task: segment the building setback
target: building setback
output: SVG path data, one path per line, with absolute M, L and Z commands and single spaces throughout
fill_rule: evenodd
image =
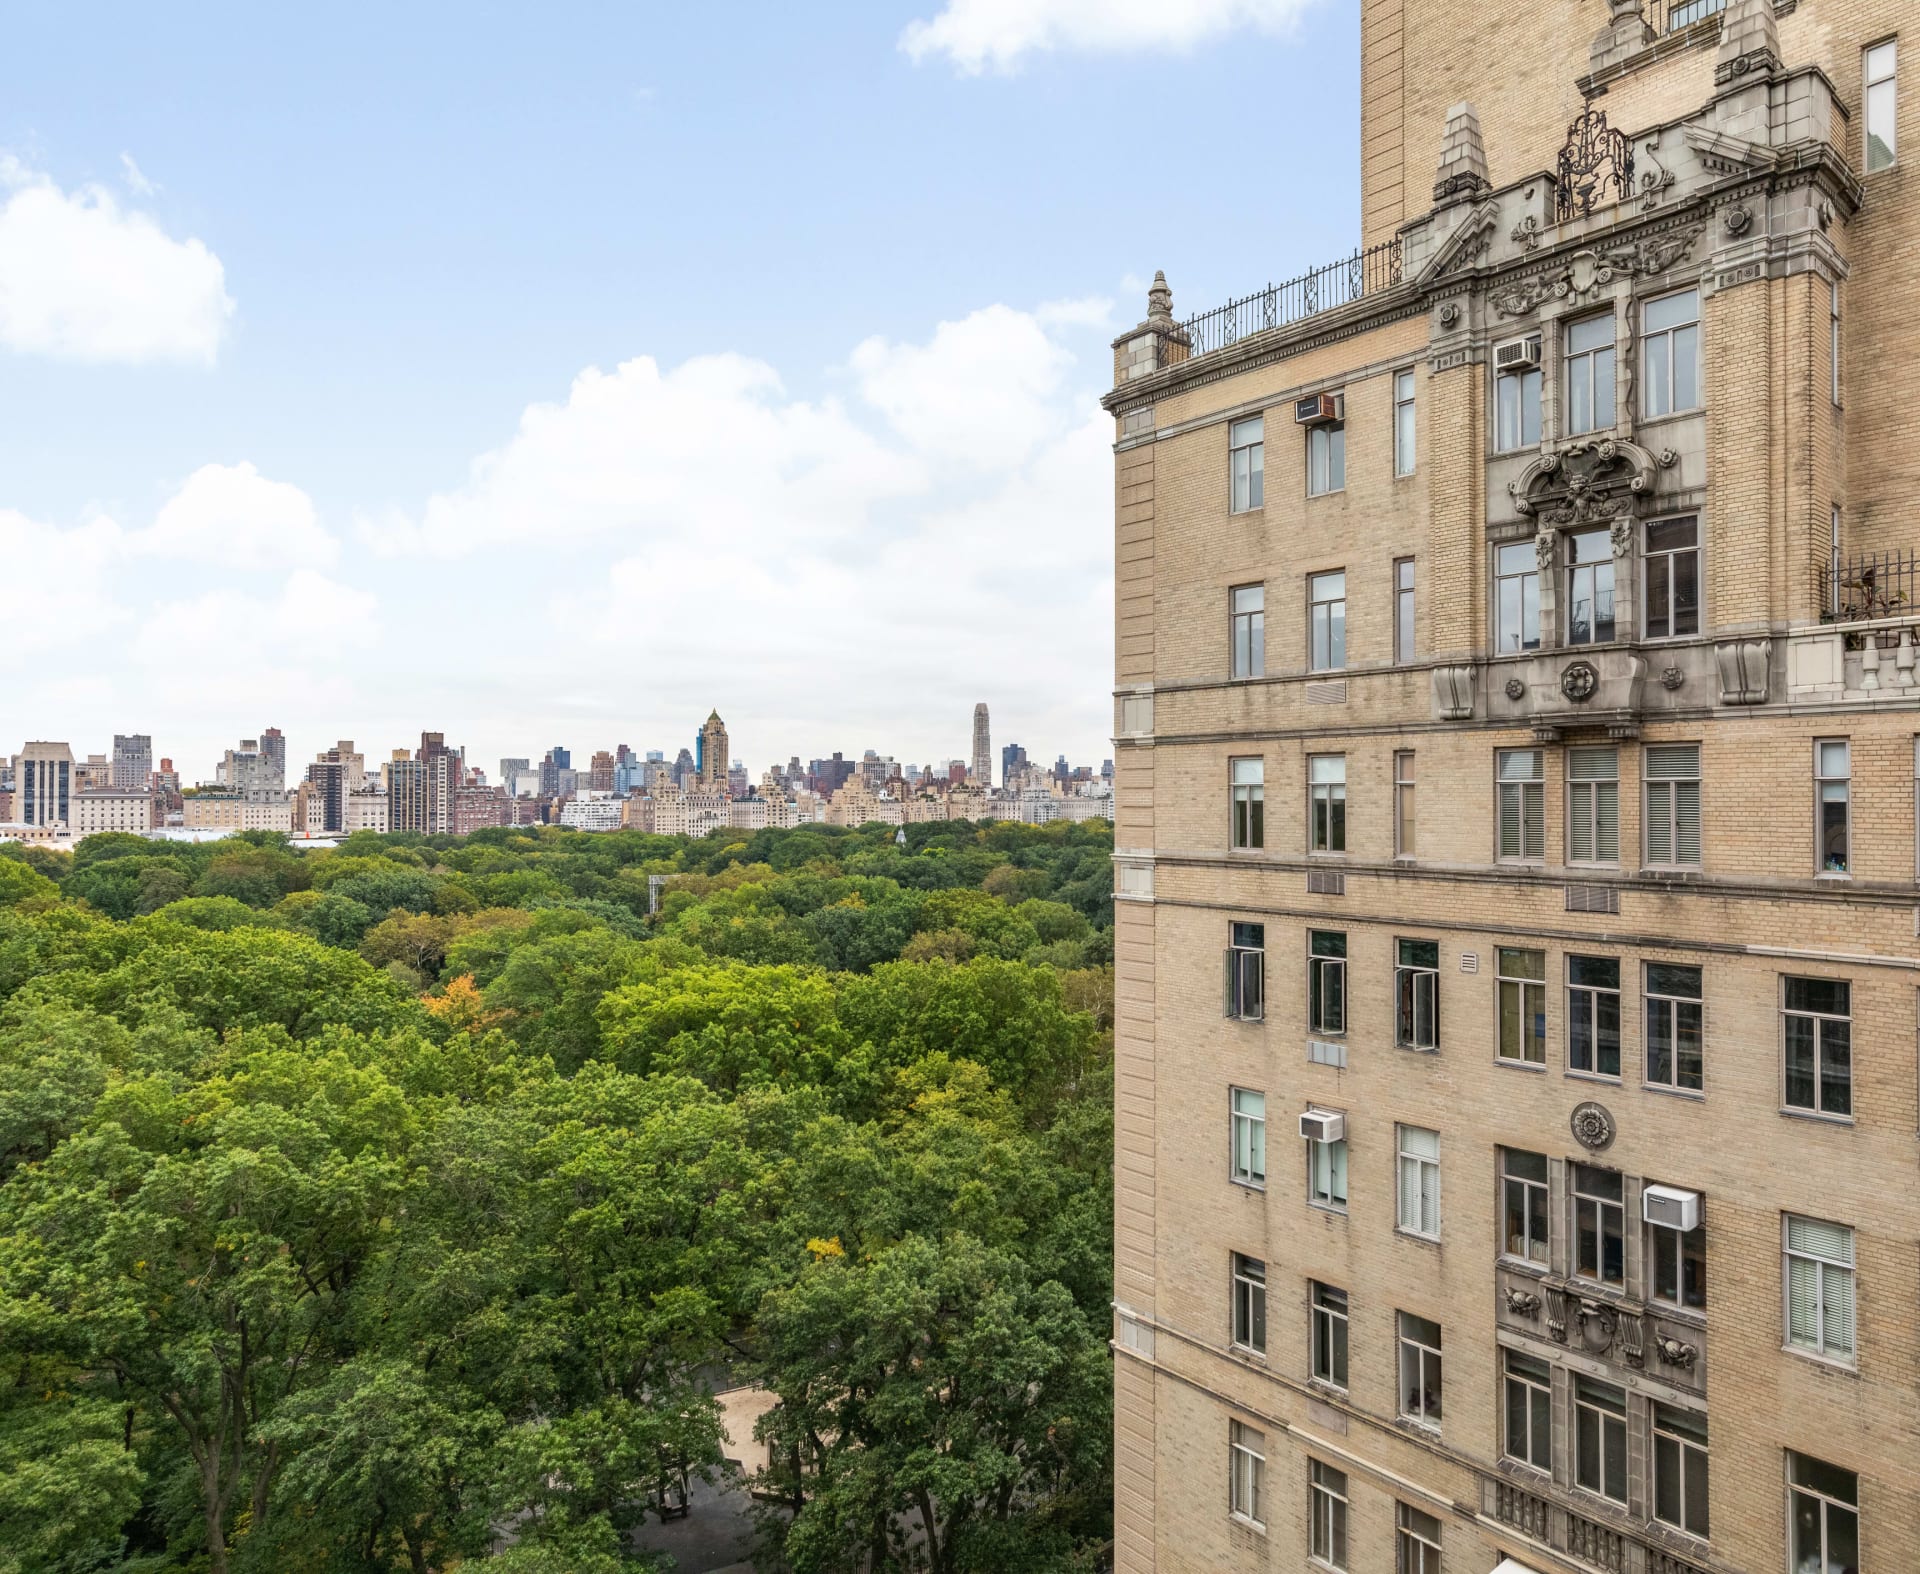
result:
M 1115 343 L 1116 495 L 1116 1568 L 1127 1571 L 1331 1569 L 1429 1574 L 1837 1574 L 1920 1567 L 1920 1225 L 1916 901 L 1916 529 L 1920 215 L 1898 153 L 1920 151 L 1912 0 L 1540 0 L 1370 0 L 1362 9 L 1363 251 L 1307 276 L 1180 322 L 1158 278 L 1143 323 Z M 1317 157 L 1314 132 L 1294 129 L 1287 158 Z

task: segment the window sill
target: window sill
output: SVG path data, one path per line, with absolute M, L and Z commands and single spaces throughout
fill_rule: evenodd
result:
M 1779 1110 L 1780 1115 L 1786 1118 L 1802 1120 L 1843 1128 L 1853 1128 L 1857 1122 L 1852 1114 L 1842 1115 L 1822 1111 L 1782 1105 Z
M 1308 501 L 1314 501 L 1330 497 L 1341 496 L 1347 488 L 1343 487 L 1333 488 L 1319 492 L 1310 491 L 1305 494 Z
M 1703 1329 L 1707 1328 L 1707 1315 L 1705 1309 L 1683 1306 L 1649 1297 L 1647 1304 L 1650 1311 L 1656 1312 L 1664 1318 Z
M 1306 1384 L 1309 1390 L 1346 1403 L 1351 1403 L 1349 1388 L 1337 1385 L 1316 1375 L 1311 1375 Z
M 1535 1062 L 1496 1055 L 1494 1064 L 1502 1068 L 1544 1074 L 1548 1069 L 1544 1061 Z
M 1228 1353 L 1234 1358 L 1250 1366 L 1265 1367 L 1267 1363 L 1266 1353 L 1248 1346 L 1229 1344 Z
M 1503 1251 L 1497 1254 L 1497 1262 L 1501 1267 L 1542 1279 L 1549 1277 L 1551 1273 L 1550 1265 L 1528 1257 L 1520 1256 L 1510 1252 Z
M 1824 881 L 1836 883 L 1850 882 L 1852 877 L 1849 871 L 1820 870 L 1814 877 L 1818 881 Z
M 1263 1536 L 1267 1533 L 1265 1524 L 1237 1511 L 1230 1511 L 1230 1521 Z
M 1442 1429 L 1440 1424 L 1402 1413 L 1395 1418 L 1397 1424 L 1420 1435 L 1436 1439 L 1442 1435 Z
M 1230 1184 L 1244 1192 L 1261 1196 L 1265 1196 L 1266 1188 L 1264 1181 L 1254 1181 L 1230 1176 Z
M 1396 1225 L 1394 1232 L 1396 1236 L 1430 1246 L 1439 1247 L 1442 1243 L 1440 1237 L 1427 1235 L 1405 1229 Z
M 1706 1097 L 1704 1089 L 1689 1089 L 1643 1081 L 1641 1085 L 1643 1091 L 1658 1095 L 1670 1096 L 1697 1103 L 1703 1103 Z
M 1618 1087 L 1622 1085 L 1621 1077 L 1617 1074 L 1612 1075 L 1580 1070 L 1569 1067 L 1562 1073 L 1567 1079 Z
M 1417 1046 L 1401 1044 L 1396 1044 L 1396 1050 L 1412 1055 L 1425 1056 L 1437 1056 L 1439 1052 L 1439 1046 Z
M 1229 519 L 1243 519 L 1251 516 L 1264 514 L 1264 503 L 1241 509 L 1229 509 Z
M 1318 1201 L 1309 1197 L 1307 1204 L 1309 1208 L 1320 1213 L 1345 1219 L 1348 1215 L 1347 1205 Z
M 1782 1352 L 1839 1375 L 1855 1378 L 1861 1376 L 1857 1361 L 1850 1362 L 1799 1346 L 1788 1343 L 1781 1346 Z

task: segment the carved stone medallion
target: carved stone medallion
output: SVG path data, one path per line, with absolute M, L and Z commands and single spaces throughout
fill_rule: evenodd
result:
M 1519 677 L 1511 677 L 1506 681 L 1505 690 L 1507 696 L 1510 700 L 1519 701 L 1526 693 L 1526 684 Z
M 1566 666 L 1561 676 L 1561 688 L 1564 696 L 1576 703 L 1582 703 L 1590 699 L 1597 690 L 1599 679 L 1598 671 L 1590 662 L 1576 661 Z
M 1600 1151 L 1610 1146 L 1615 1137 L 1616 1127 L 1614 1119 L 1608 1110 L 1598 1102 L 1586 1101 L 1576 1106 L 1570 1117 L 1570 1127 L 1572 1134 L 1581 1145 L 1591 1151 Z
M 1678 690 L 1685 683 L 1685 674 L 1679 666 L 1668 666 L 1663 669 L 1660 680 L 1665 688 L 1671 691 Z
M 1751 211 L 1743 205 L 1735 203 L 1724 210 L 1722 220 L 1724 230 L 1729 237 L 1737 238 L 1745 234 L 1752 227 L 1753 217 Z

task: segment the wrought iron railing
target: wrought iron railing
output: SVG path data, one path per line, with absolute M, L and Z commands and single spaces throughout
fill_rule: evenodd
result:
M 1320 268 L 1187 319 L 1181 326 L 1189 341 L 1189 359 L 1227 347 L 1253 334 L 1275 329 L 1390 288 L 1402 281 L 1401 244 L 1397 237 Z
M 1728 0 L 1667 0 L 1664 33 L 1676 32 L 1724 11 Z
M 1830 621 L 1855 622 L 1907 615 L 1916 609 L 1916 594 L 1920 594 L 1920 553 L 1911 551 L 1859 555 L 1839 561 L 1819 571 L 1819 594 L 1823 617 Z

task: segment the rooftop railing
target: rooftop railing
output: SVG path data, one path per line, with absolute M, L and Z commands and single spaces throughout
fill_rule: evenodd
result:
M 1920 592 L 1920 552 L 1895 552 L 1859 555 L 1835 561 L 1832 566 L 1819 571 L 1819 596 L 1824 618 L 1834 622 L 1860 622 L 1906 616 L 1916 609 L 1916 594 Z
M 1398 285 L 1402 281 L 1401 244 L 1398 237 L 1320 268 L 1187 319 L 1181 326 L 1189 341 L 1188 359 L 1226 348 L 1251 335 L 1279 328 Z

